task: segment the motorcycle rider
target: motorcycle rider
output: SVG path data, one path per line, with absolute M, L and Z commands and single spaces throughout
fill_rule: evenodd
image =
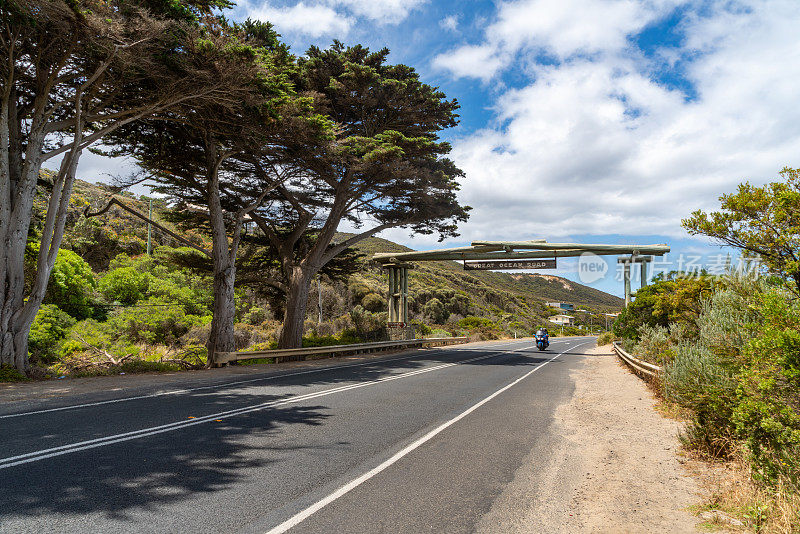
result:
M 535 338 L 538 346 L 540 342 L 544 342 L 544 349 L 549 345 L 549 336 L 548 332 L 546 328 L 540 328 L 536 331 Z M 539 348 L 542 350 L 542 347 Z

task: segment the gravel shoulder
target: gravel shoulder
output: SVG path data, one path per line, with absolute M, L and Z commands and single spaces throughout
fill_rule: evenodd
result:
M 556 410 L 552 432 L 558 437 L 554 450 L 546 452 L 534 450 L 479 524 L 477 531 L 483 533 L 555 532 L 560 533 L 589 532 L 696 532 L 699 521 L 687 509 L 700 501 L 700 487 L 683 465 L 687 460 L 681 455 L 678 435 L 681 423 L 660 416 L 655 409 L 656 401 L 644 383 L 625 368 L 611 352 L 610 345 L 589 350 L 583 366 L 572 373 L 575 389 L 572 399 Z M 544 457 L 547 465 L 541 466 Z

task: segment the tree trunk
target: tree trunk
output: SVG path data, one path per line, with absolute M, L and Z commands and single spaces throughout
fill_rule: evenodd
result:
M 289 280 L 283 324 L 278 342 L 278 349 L 298 348 L 302 346 L 302 338 L 311 280 L 315 273 L 309 271 L 305 272 L 301 266 L 294 266 Z
M 232 352 L 236 351 L 234 330 L 235 318 L 235 300 L 234 296 L 235 266 L 227 265 L 219 266 L 215 260 L 214 271 L 214 281 L 213 288 L 214 292 L 213 315 L 208 345 L 209 365 L 213 366 L 213 354 L 220 352 Z

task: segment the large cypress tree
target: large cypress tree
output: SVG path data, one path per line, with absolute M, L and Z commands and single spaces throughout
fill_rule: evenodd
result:
M 212 10 L 230 5 L 227 0 L 3 0 L 0 4 L 0 114 L 0 364 L 11 365 L 22 371 L 28 369 L 27 342 L 29 329 L 40 306 L 60 245 L 77 166 L 82 152 L 93 143 L 126 124 L 188 102 L 226 101 L 230 96 L 211 65 L 193 62 L 205 18 L 212 17 Z M 49 188 L 49 201 L 41 237 L 35 276 L 25 287 L 24 255 L 41 167 L 48 161 L 60 159 L 60 166 Z
M 316 106 L 334 122 L 335 139 L 319 145 L 301 147 L 292 153 L 292 168 L 301 169 L 277 189 L 273 202 L 253 211 L 251 215 L 272 244 L 279 260 L 286 294 L 286 304 L 279 348 L 300 347 L 311 280 L 323 266 L 348 247 L 389 228 L 404 227 L 415 233 L 429 234 L 438 233 L 441 239 L 456 235 L 457 223 L 466 220 L 468 208 L 460 206 L 456 197 L 457 179 L 463 174 L 446 155 L 450 150 L 449 144 L 439 139 L 439 131 L 457 124 L 458 103 L 436 88 L 421 82 L 414 69 L 405 65 L 387 64 L 388 49 L 372 52 L 361 46 L 346 47 L 339 41 L 327 49 L 311 48 L 300 61 L 299 90 L 316 94 Z M 331 244 L 343 220 L 365 228 L 342 243 Z M 302 237 L 310 231 L 315 235 L 313 245 L 305 248 Z

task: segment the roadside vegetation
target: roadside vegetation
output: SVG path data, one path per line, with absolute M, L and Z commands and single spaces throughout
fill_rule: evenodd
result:
M 28 342 L 32 377 L 88 376 L 109 374 L 196 369 L 205 366 L 213 311 L 213 271 L 201 254 L 155 227 L 150 227 L 150 254 L 148 254 L 148 223 L 115 205 L 99 216 L 86 218 L 84 211 L 104 203 L 110 187 L 77 180 L 68 214 L 63 244 L 55 264 L 44 300 L 32 326 Z M 409 288 L 410 313 L 417 337 L 471 336 L 474 340 L 529 336 L 557 312 L 543 303 L 565 297 L 594 313 L 576 315 L 581 325 L 598 327 L 605 320 L 601 311 L 618 310 L 620 299 L 560 278 L 486 272 L 466 273 L 454 261 L 421 264 L 411 272 Z M 386 272 L 366 258 L 376 251 L 406 250 L 398 244 L 372 237 L 338 258 L 313 283 L 305 318 L 302 345 L 306 347 L 354 343 L 386 339 Z M 285 296 L 271 284 L 258 248 L 248 244 L 237 265 L 239 276 L 235 291 L 234 341 L 236 350 L 277 349 Z M 155 223 L 170 231 L 182 231 L 170 218 L 175 214 L 164 198 L 153 198 L 152 216 Z M 147 213 L 151 198 L 127 194 L 117 195 L 128 207 Z M 26 375 L 4 366 L 0 381 L 26 380 Z M 182 232 L 200 246 L 208 246 L 208 237 L 199 230 Z M 27 261 L 34 269 L 37 228 L 34 223 Z M 44 191 L 34 204 L 35 222 L 45 217 Z M 586 333 L 576 328 L 564 328 L 564 335 Z M 344 241 L 352 234 L 339 234 L 334 241 Z M 551 327 L 552 334 L 560 334 L 560 328 Z
M 643 359 L 663 366 L 663 372 L 654 386 L 666 401 L 691 414 L 683 439 L 687 448 L 707 459 L 732 462 L 731 472 L 738 474 L 724 490 L 716 491 L 709 508 L 722 508 L 759 532 L 800 532 L 800 300 L 797 257 L 800 222 L 800 187 L 797 170 L 783 169 L 783 180 L 758 189 L 745 183 L 735 194 L 722 197 L 722 212 L 709 214 L 697 213 L 683 223 L 692 233 L 709 235 L 741 249 L 744 255 L 759 254 L 764 269 L 731 269 L 723 275 L 673 273 L 636 293 L 636 300 L 617 319 L 613 331 L 630 351 Z

